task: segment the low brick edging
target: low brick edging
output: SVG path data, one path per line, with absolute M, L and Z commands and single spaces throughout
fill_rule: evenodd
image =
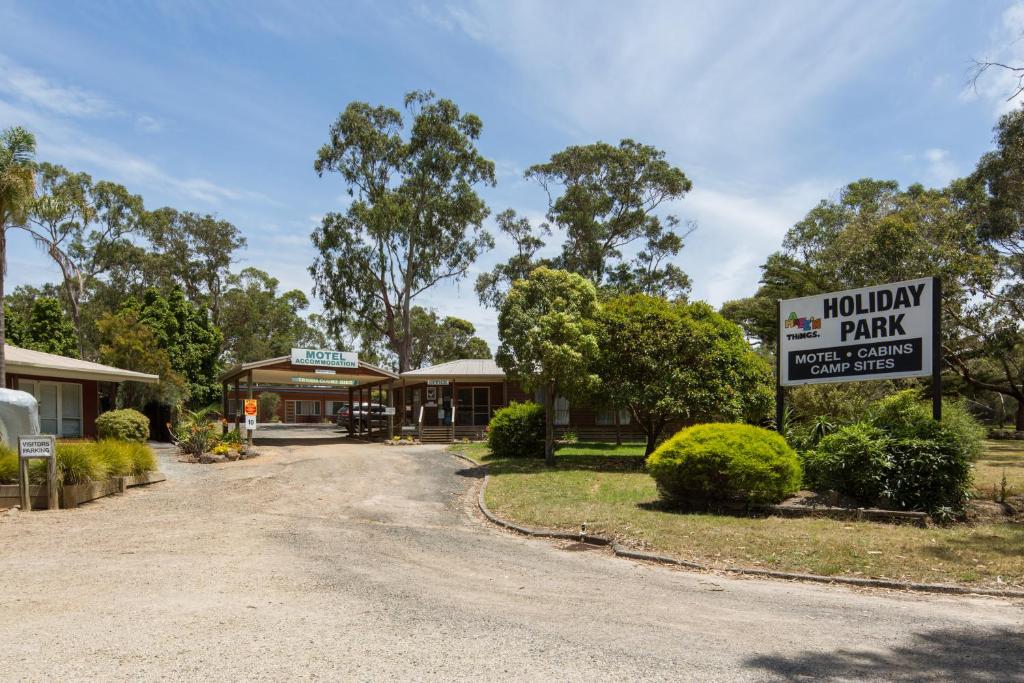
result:
M 631 550 L 609 538 L 591 534 L 566 532 L 549 529 L 536 529 L 519 525 L 495 515 L 486 505 L 485 493 L 489 478 L 486 465 L 477 462 L 461 454 L 449 451 L 453 455 L 475 466 L 483 469 L 484 475 L 477 502 L 481 512 L 488 520 L 496 525 L 527 536 L 575 541 L 600 546 L 609 546 L 615 556 L 709 572 L 724 572 L 742 575 L 829 584 L 851 585 L 850 586 L 957 595 L 972 595 L 1024 599 L 1024 591 L 978 588 L 956 585 L 923 583 L 797 573 L 731 566 L 717 567 L 667 556 Z

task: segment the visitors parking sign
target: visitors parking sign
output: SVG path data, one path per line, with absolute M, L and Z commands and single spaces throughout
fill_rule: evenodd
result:
M 779 382 L 784 386 L 932 375 L 933 365 L 933 337 L 936 321 L 936 282 L 934 278 L 920 279 L 780 301 L 779 349 L 780 353 Z

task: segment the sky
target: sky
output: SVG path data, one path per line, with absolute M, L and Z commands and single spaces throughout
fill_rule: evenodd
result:
M 991 147 L 992 129 L 1014 85 L 1008 74 L 989 73 L 974 88 L 969 81 L 972 58 L 1024 62 L 1024 2 L 894 1 L 668 2 L 388 2 L 254 1 L 80 2 L 0 0 L 0 126 L 25 125 L 38 136 L 38 158 L 123 184 L 153 208 L 163 206 L 214 214 L 239 226 L 249 242 L 234 268 L 255 266 L 313 297 L 308 268 L 316 255 L 309 236 L 326 212 L 343 210 L 348 200 L 340 176 L 317 177 L 312 163 L 336 116 L 353 100 L 399 107 L 407 90 L 430 89 L 480 117 L 485 125 L 478 149 L 497 164 L 498 185 L 480 190 L 492 213 L 486 224 L 497 235 L 492 216 L 510 207 L 540 223 L 547 208 L 547 195 L 522 171 L 570 145 L 629 138 L 657 147 L 694 182 L 692 191 L 663 210 L 697 225 L 675 262 L 693 278 L 692 297 L 718 304 L 756 291 L 761 265 L 793 224 L 848 182 L 867 176 L 937 186 L 971 171 L 979 156 Z M 472 287 L 477 274 L 506 259 L 511 245 L 499 238 L 496 249 L 480 258 L 466 278 L 428 291 L 417 302 L 470 320 L 495 348 L 496 313 L 479 305 Z M 59 272 L 28 238 L 10 235 L 7 287 L 59 280 Z M 553 255 L 561 244 L 556 233 L 543 253 Z

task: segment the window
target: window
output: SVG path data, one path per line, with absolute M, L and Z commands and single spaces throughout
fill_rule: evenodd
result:
M 464 426 L 486 426 L 490 420 L 490 387 L 459 387 L 457 391 L 457 417 L 456 424 Z
M 333 400 L 328 402 L 328 415 L 334 417 L 342 410 L 348 407 L 348 401 L 343 401 Z
M 40 381 L 20 379 L 18 383 L 18 389 L 31 394 L 36 398 L 39 404 L 40 429 L 42 433 L 63 437 L 78 438 L 83 436 L 82 384 L 73 383 Z
M 615 410 L 606 408 L 598 411 L 596 415 L 596 424 L 600 426 L 613 426 L 615 423 Z M 626 425 L 630 424 L 631 416 L 631 411 L 627 408 L 619 408 L 619 425 Z
M 564 426 L 569 425 L 570 417 L 570 409 L 569 402 L 565 397 L 558 396 L 555 401 L 554 408 L 554 425 L 559 426 Z
M 295 401 L 290 401 L 290 403 L 294 404 L 294 414 L 297 416 L 319 416 L 321 413 L 321 405 L 320 401 L 310 400 L 297 400 Z

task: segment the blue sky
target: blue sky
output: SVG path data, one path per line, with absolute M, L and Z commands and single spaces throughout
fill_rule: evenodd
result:
M 676 262 L 693 277 L 693 296 L 718 304 L 756 289 L 760 265 L 793 223 L 848 181 L 867 176 L 938 185 L 967 172 L 991 143 L 992 130 L 1011 85 L 996 73 L 975 90 L 966 85 L 971 57 L 1024 61 L 1024 5 L 1001 2 L 638 2 L 187 2 L 27 2 L 0 0 L 0 127 L 23 124 L 38 134 L 40 158 L 123 183 L 153 208 L 164 205 L 217 214 L 241 227 L 250 242 L 238 265 L 264 268 L 289 288 L 312 290 L 307 268 L 315 256 L 308 237 L 322 214 L 344 206 L 344 187 L 337 177 L 317 178 L 311 165 L 333 119 L 352 99 L 397 106 L 408 89 L 431 89 L 481 117 L 485 125 L 480 149 L 497 163 L 499 186 L 483 192 L 494 214 L 508 206 L 540 221 L 547 205 L 542 189 L 522 179 L 522 171 L 568 145 L 630 137 L 661 148 L 694 182 L 694 190 L 668 210 L 698 226 Z M 420 303 L 472 320 L 493 346 L 496 314 L 478 306 L 469 278 L 431 291 Z M 26 238 L 11 235 L 8 286 L 57 280 L 57 272 Z M 500 242 L 476 267 L 486 271 L 509 247 Z

